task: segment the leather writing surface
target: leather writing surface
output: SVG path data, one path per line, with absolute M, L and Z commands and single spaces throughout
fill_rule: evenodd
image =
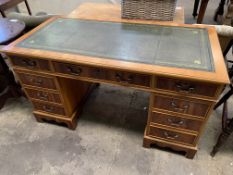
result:
M 45 50 L 83 55 L 97 57 L 143 63 L 147 64 L 167 66 L 208 71 L 214 71 L 213 61 L 207 29 L 201 28 L 178 27 L 157 25 L 125 23 L 93 21 L 89 20 L 58 18 L 33 34 L 18 44 L 17 47 Z

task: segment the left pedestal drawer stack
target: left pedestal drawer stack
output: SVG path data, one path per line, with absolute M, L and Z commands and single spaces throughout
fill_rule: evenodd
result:
M 35 58 L 17 57 L 14 56 L 9 58 L 13 64 L 13 68 L 27 96 L 32 103 L 34 107 L 34 114 L 38 122 L 48 121 L 55 122 L 59 124 L 64 124 L 71 129 L 75 129 L 77 124 L 77 116 L 81 109 L 82 102 L 87 94 L 88 90 L 90 86 L 90 83 L 76 81 L 69 79 L 57 77 L 50 74 L 52 71 L 52 66 L 48 60 L 39 59 Z M 72 89 L 75 87 L 75 90 Z

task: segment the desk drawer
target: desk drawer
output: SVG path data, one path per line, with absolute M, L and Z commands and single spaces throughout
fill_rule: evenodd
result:
M 202 125 L 202 122 L 197 120 L 193 120 L 176 116 L 172 115 L 162 114 L 163 113 L 152 112 L 151 115 L 150 122 L 152 123 L 159 124 L 167 126 L 169 126 L 177 128 L 185 129 L 193 131 L 199 131 Z
M 210 97 L 216 97 L 216 96 L 219 86 L 215 84 L 204 83 L 200 82 L 196 82 L 183 80 L 167 78 L 162 77 L 158 77 L 155 86 L 155 88 L 163 90 L 167 90 L 172 92 L 176 92 L 184 94 L 195 95 L 205 96 Z
M 23 84 L 28 85 L 39 87 L 50 89 L 57 89 L 55 83 L 55 79 L 52 77 L 48 76 L 44 77 L 45 76 L 39 76 L 23 73 L 17 73 L 17 74 L 19 78 Z
M 35 70 L 35 69 L 39 70 L 43 70 L 50 71 L 49 61 L 48 60 L 44 60 L 31 58 L 23 57 L 11 56 L 11 60 L 13 64 L 14 65 L 22 67 L 29 69 L 31 69 Z
M 59 104 L 61 103 L 61 99 L 59 94 L 48 92 L 41 91 L 27 88 L 25 88 L 25 89 L 27 93 L 30 98 L 36 99 L 48 102 L 58 103 Z
M 92 67 L 80 65 L 67 64 L 55 62 L 53 64 L 56 72 L 72 75 L 76 76 L 93 78 L 96 79 L 100 79 L 107 80 L 120 83 L 127 85 L 128 84 L 132 84 L 141 86 L 150 87 L 150 76 L 132 73 L 105 69 Z
M 53 64 L 56 72 L 67 74 L 75 76 L 85 77 L 99 79 L 105 79 L 106 74 L 106 70 L 105 69 L 101 69 L 87 66 L 79 65 L 67 64 L 54 62 Z
M 179 99 L 175 97 L 171 96 L 161 96 L 157 94 L 155 95 L 154 96 L 154 104 L 153 106 L 158 109 L 162 109 L 165 110 L 179 113 L 183 114 L 187 114 L 195 116 L 203 117 L 207 117 L 206 116 L 211 106 L 211 102 L 209 102 L 201 100 L 191 99 L 187 98 L 183 99 Z
M 189 144 L 191 145 L 194 144 L 196 137 L 195 135 L 191 135 L 170 130 L 168 130 L 166 129 L 153 126 L 150 126 L 149 129 L 149 135 L 152 137 L 157 137 L 168 140 L 168 141 L 175 142 L 179 142 Z
M 46 104 L 48 103 L 37 102 L 33 101 L 34 108 L 39 111 L 44 111 L 44 112 L 56 114 L 65 116 L 65 112 L 64 108 L 56 105 Z
M 140 86 L 149 87 L 150 87 L 150 76 L 139 74 L 132 73 L 120 71 L 115 71 L 113 70 L 108 72 L 107 77 L 108 80 L 124 84 L 125 85 L 130 84 L 128 85 L 132 84 Z

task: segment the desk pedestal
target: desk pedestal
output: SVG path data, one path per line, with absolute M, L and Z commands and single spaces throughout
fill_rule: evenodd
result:
M 167 147 L 173 150 L 184 152 L 187 158 L 193 158 L 197 150 L 197 144 L 205 124 L 215 104 L 215 100 L 221 92 L 223 86 L 218 84 L 163 77 L 153 75 L 141 74 L 115 69 L 103 69 L 98 67 L 66 63 L 42 59 L 30 58 L 25 58 L 17 56 L 17 58 L 11 58 L 12 63 L 15 71 L 27 96 L 34 106 L 34 114 L 38 122 L 48 121 L 53 123 L 64 124 L 71 129 L 76 129 L 77 118 L 80 113 L 88 95 L 97 83 L 104 83 L 116 85 L 121 85 L 132 88 L 146 91 L 151 93 L 147 124 L 144 136 L 144 147 L 151 147 L 155 145 L 162 147 Z

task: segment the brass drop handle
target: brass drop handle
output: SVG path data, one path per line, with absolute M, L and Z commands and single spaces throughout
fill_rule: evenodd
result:
M 171 134 L 165 131 L 164 134 L 164 136 L 168 139 L 172 139 L 173 140 L 179 137 L 179 135 L 177 134 Z
M 186 104 L 181 107 L 178 106 L 180 105 L 177 105 L 173 100 L 171 103 L 171 107 L 174 111 L 179 112 L 183 112 L 183 113 L 187 111 L 189 107 L 189 106 L 190 105 Z
M 125 83 L 126 84 L 134 82 L 133 81 L 133 76 L 131 75 L 130 74 L 126 80 L 123 76 L 124 75 L 122 75 L 118 73 L 117 72 L 115 76 L 118 82 Z
M 69 66 L 66 68 L 69 73 L 75 75 L 79 76 L 82 72 L 82 69 L 81 68 L 77 68 L 73 69 L 73 68 Z
M 169 118 L 169 119 L 166 120 L 171 124 L 169 125 L 176 126 L 181 126 L 185 123 L 183 122 L 185 121 L 181 120 L 176 121 Z
M 43 100 L 48 100 L 48 94 L 46 93 L 41 92 L 37 92 L 37 97 Z
M 33 84 L 40 86 L 43 84 L 43 80 L 42 79 L 38 79 L 32 78 L 31 81 Z
M 31 67 L 35 67 L 36 65 L 36 61 L 32 60 L 29 60 L 23 59 L 22 62 L 24 65 Z
M 96 74 L 97 74 L 101 73 L 101 70 L 99 69 L 97 69 L 95 70 Z
M 187 83 L 183 83 L 177 82 L 175 85 L 178 91 L 180 92 L 189 93 L 193 93 L 195 91 L 195 87 L 194 86 Z
M 94 72 L 93 70 L 94 74 L 94 77 L 103 78 L 104 78 L 105 75 L 103 70 L 98 68 L 97 69 L 96 68 Z
M 50 106 L 45 105 L 44 104 L 43 109 L 48 112 L 53 112 L 54 108 Z

